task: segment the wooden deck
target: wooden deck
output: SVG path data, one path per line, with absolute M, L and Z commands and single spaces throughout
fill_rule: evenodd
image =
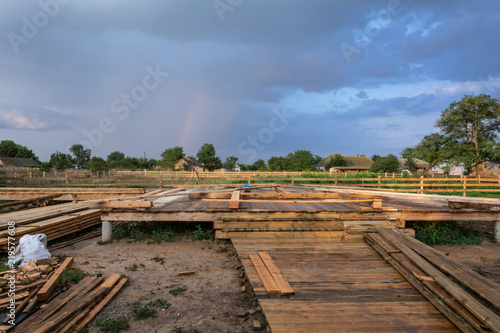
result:
M 358 242 L 342 243 L 337 239 L 310 237 L 312 238 L 250 239 L 231 238 L 273 332 L 458 332 L 457 328 L 430 303 L 370 246 L 363 241 Z M 249 258 L 249 254 L 265 250 L 272 258 L 295 291 L 295 295 L 287 296 L 267 294 Z

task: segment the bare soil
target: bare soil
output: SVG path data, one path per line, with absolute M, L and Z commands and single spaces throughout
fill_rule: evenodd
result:
M 258 310 L 258 305 L 252 301 L 253 297 L 249 292 L 242 294 L 241 289 L 243 283 L 241 265 L 230 243 L 214 241 L 193 241 L 186 239 L 170 243 L 148 244 L 147 240 L 136 242 L 123 240 L 101 245 L 97 245 L 98 237 L 52 252 L 53 255 L 73 256 L 77 265 L 90 274 L 101 274 L 106 277 L 116 273 L 125 273 L 131 281 L 106 307 L 96 318 L 116 318 L 123 315 L 127 317 L 131 332 L 170 332 L 175 329 L 179 332 L 253 332 L 252 326 L 254 318 L 264 323 L 264 318 L 261 312 L 241 317 L 248 310 Z M 138 301 L 145 304 L 161 299 L 171 304 L 167 309 L 157 309 L 158 317 L 142 320 L 136 320 L 132 313 L 133 304 Z M 178 295 L 174 295 L 169 292 L 178 287 L 187 289 Z M 180 272 L 195 271 L 193 275 L 179 276 Z M 88 332 L 98 332 L 94 322 Z

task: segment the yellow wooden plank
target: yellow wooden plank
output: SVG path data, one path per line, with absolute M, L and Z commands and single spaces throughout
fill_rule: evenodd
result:
M 280 289 L 276 283 L 272 276 L 266 267 L 261 258 L 258 254 L 254 253 L 255 254 L 248 254 L 258 274 L 260 279 L 268 293 L 272 294 L 281 293 Z
M 282 275 L 280 270 L 267 252 L 260 252 L 258 253 L 262 260 L 265 265 L 280 289 L 282 295 L 291 295 L 295 293 L 293 289 L 288 282 Z

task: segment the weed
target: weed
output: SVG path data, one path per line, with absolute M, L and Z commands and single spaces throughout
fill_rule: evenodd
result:
M 134 263 L 132 266 L 127 268 L 126 266 L 125 268 L 130 270 L 131 271 L 136 271 L 138 269 L 138 265 Z
M 470 226 L 466 227 L 467 226 L 460 225 L 455 222 L 444 221 L 442 222 L 419 222 L 409 223 L 408 228 L 414 228 L 416 232 L 416 238 L 424 243 L 431 245 L 437 244 L 444 245 L 481 245 L 482 239 L 481 233 Z
M 159 256 L 149 259 L 156 262 L 158 262 L 161 264 L 164 264 L 165 262 L 164 258 L 162 257 L 157 257 Z
M 65 268 L 61 274 L 61 283 L 62 285 L 68 281 L 72 282 L 77 283 L 88 275 L 88 274 L 79 269 L 75 269 L 67 270 Z
M 478 273 L 482 275 L 485 275 L 485 272 L 483 270 L 484 266 L 481 264 L 479 264 L 474 267 L 476 268 Z
M 122 223 L 117 226 L 114 227 L 112 233 L 112 237 L 118 240 L 129 237 L 130 236 L 130 232 L 128 224 L 124 223 Z
M 175 241 L 176 237 L 176 235 L 175 231 L 170 228 L 167 228 L 169 227 L 161 229 L 153 230 L 152 233 L 154 239 L 157 243 L 166 242 L 171 242 Z
M 130 234 L 130 237 L 135 241 L 139 241 L 144 239 L 145 237 L 145 235 L 143 231 L 139 230 L 132 230 Z
M 121 332 L 123 330 L 127 330 L 129 327 L 128 321 L 126 317 L 125 316 L 121 316 L 115 319 L 97 319 L 95 322 L 96 326 L 99 327 L 99 332 L 117 333 Z
M 127 278 L 129 277 L 125 274 L 123 273 L 121 274 L 120 275 L 120 279 Z
M 103 245 L 111 243 L 113 241 L 104 241 L 101 240 L 97 241 L 98 246 L 99 245 Z
M 103 272 L 99 270 L 100 271 L 96 271 L 93 275 L 92 273 L 90 276 L 101 277 L 103 276 Z
M 153 318 L 157 317 L 157 312 L 155 309 L 151 308 L 151 304 L 143 304 L 139 302 L 135 302 L 133 305 L 132 312 L 137 320 L 144 320 L 149 318 Z
M 170 290 L 169 293 L 175 296 L 176 296 L 182 293 L 188 289 L 185 287 L 176 286 L 176 287 Z
M 499 265 L 500 267 L 500 256 L 495 263 L 495 265 Z
M 157 299 L 156 301 L 148 303 L 148 305 L 149 305 L 162 309 L 168 309 L 171 304 L 167 302 L 166 301 L 161 299 Z
M 83 327 L 77 330 L 76 327 L 76 325 L 73 325 L 67 330 L 63 333 L 88 333 L 88 329 L 85 327 Z
M 201 226 L 202 225 L 197 225 L 195 230 L 191 232 L 191 239 L 194 240 L 213 240 L 214 238 L 212 229 L 203 230 Z
M 89 263 L 89 261 L 84 261 L 86 262 L 81 263 L 81 265 L 88 265 Z

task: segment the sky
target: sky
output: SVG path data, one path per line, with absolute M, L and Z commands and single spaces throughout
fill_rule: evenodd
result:
M 0 134 L 0 140 L 12 140 L 31 149 L 45 162 L 55 151 L 66 152 L 74 144 L 81 144 L 103 159 L 114 150 L 130 156 L 159 159 L 165 149 L 181 145 L 187 155 L 195 155 L 203 143 L 212 143 L 222 160 L 233 154 L 244 164 L 304 149 L 323 157 L 333 153 L 348 155 L 398 155 L 404 147 L 414 146 L 426 135 L 439 130 L 433 126 L 443 110 L 465 95 L 489 94 L 497 99 L 500 93 L 500 2 L 496 0 L 357 0 L 343 1 L 321 0 L 141 0 L 46 0 L 34 1 L 4 0 L 0 3 Z

